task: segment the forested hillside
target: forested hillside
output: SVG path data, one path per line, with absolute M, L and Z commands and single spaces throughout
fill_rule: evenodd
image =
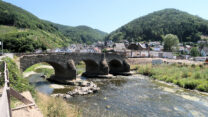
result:
M 191 15 L 185 12 L 180 11 L 175 9 L 165 9 L 163 10 L 151 13 L 147 15 L 134 20 L 118 29 L 110 34 L 106 38 L 106 40 L 112 40 L 116 42 L 123 40 L 136 41 L 161 41 L 162 39 L 162 35 L 165 35 L 171 33 L 177 35 L 179 38 L 180 42 L 195 42 L 198 40 L 200 40 L 200 36 L 203 35 L 208 35 L 208 21 L 201 18 L 197 16 Z
M 92 43 L 96 41 L 104 39 L 105 33 L 96 30 L 88 27 L 89 28 L 76 27 L 64 26 L 60 26 L 57 24 L 52 23 L 44 20 L 42 20 L 32 14 L 28 12 L 23 9 L 6 2 L 0 1 L 0 40 L 3 40 L 4 44 L 4 49 L 9 51 L 12 52 L 20 52 L 33 51 L 37 49 L 42 49 L 60 47 L 67 46 L 72 43 Z M 60 27 L 64 27 L 63 29 Z M 64 28 L 66 28 L 66 32 L 65 30 Z
M 74 42 L 81 43 L 85 43 L 89 44 L 96 41 L 100 40 L 100 41 L 104 39 L 105 36 L 107 36 L 107 33 L 101 31 L 96 29 L 93 29 L 87 26 L 80 26 L 74 27 L 66 26 L 58 24 L 54 24 L 58 29 L 61 32 L 67 37 L 72 38 L 70 39 Z

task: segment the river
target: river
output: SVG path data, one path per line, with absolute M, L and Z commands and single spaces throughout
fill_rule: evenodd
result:
M 101 79 L 93 80 L 102 89 L 98 93 L 90 95 L 84 96 L 80 96 L 74 97 L 68 100 L 71 103 L 78 106 L 81 110 L 82 116 L 85 117 L 208 117 L 208 95 L 193 91 L 186 90 L 178 87 L 169 85 L 155 81 L 151 80 L 147 77 L 140 75 L 135 75 L 133 76 L 119 77 L 112 79 Z M 40 79 L 41 74 L 32 74 L 29 78 L 30 83 L 35 85 L 36 89 L 44 93 L 49 94 L 53 93 L 53 88 L 50 87 L 50 83 L 41 78 Z

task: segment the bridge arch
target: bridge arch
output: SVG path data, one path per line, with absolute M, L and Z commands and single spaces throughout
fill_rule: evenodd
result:
M 63 74 L 62 73 L 63 68 L 64 70 L 63 66 L 58 63 L 50 61 L 39 61 L 41 62 L 37 62 L 26 65 L 28 66 L 23 66 L 25 67 L 21 69 L 24 70 L 21 72 L 23 72 L 27 69 L 34 65 L 41 63 L 46 63 L 52 67 L 55 73 L 55 75 Z
M 58 80 L 56 81 L 65 83 L 69 81 L 69 80 L 76 79 L 76 69 L 77 71 L 75 64 L 83 60 L 86 66 L 85 75 L 88 77 L 102 77 L 109 74 L 109 72 L 112 74 L 120 74 L 129 72 L 130 68 L 129 64 L 125 61 L 125 56 L 118 54 L 112 53 L 114 54 L 108 53 L 105 54 L 101 53 L 39 53 L 37 54 L 23 54 L 17 55 L 20 63 L 20 67 L 23 71 L 30 66 L 34 64 L 42 62 L 46 62 L 48 63 L 54 68 L 55 72 L 55 76 L 53 80 Z
M 95 75 L 99 74 L 99 63 L 98 63 L 95 61 L 91 59 L 84 59 L 80 61 L 79 62 L 83 61 L 85 64 L 85 71 L 82 75 L 82 76 L 91 77 L 95 76 Z
M 109 69 L 109 73 L 112 74 L 116 75 L 121 71 L 123 64 L 122 66 L 122 62 L 116 59 L 112 59 L 112 60 L 108 62 Z
M 97 64 L 95 61 L 94 61 L 90 59 L 86 59 L 88 60 L 82 60 L 85 62 L 86 66 L 86 73 L 95 73 L 95 70 L 96 72 L 99 68 L 98 62 Z

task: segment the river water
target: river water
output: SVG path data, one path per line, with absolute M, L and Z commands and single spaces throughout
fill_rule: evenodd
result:
M 186 90 L 173 86 L 168 85 L 157 81 L 153 81 L 146 77 L 139 75 L 133 75 L 135 76 L 119 77 L 112 79 L 92 80 L 100 86 L 101 90 L 95 94 L 84 96 L 80 96 L 74 97 L 68 100 L 71 103 L 78 106 L 81 110 L 82 116 L 85 117 L 208 117 L 208 95 L 199 93 L 200 92 Z M 32 85 L 33 83 L 38 90 L 44 93 L 49 94 L 53 93 L 53 88 L 50 88 L 50 83 L 41 78 L 40 79 L 40 74 L 35 74 L 30 76 L 30 81 Z

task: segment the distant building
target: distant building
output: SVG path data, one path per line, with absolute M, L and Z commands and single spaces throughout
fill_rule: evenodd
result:
M 147 51 L 140 51 L 140 56 L 143 57 L 148 57 L 149 56 L 149 52 Z
M 158 41 L 154 41 L 156 42 L 150 42 L 147 44 L 151 47 L 158 46 L 162 44 Z
M 162 45 L 157 45 L 151 48 L 153 51 L 162 51 L 164 49 Z
M 160 55 L 160 52 L 152 51 L 150 51 L 150 57 L 153 58 L 160 58 L 158 57 L 162 58 L 162 55 Z
M 208 47 L 203 47 L 200 52 L 201 52 L 201 55 L 204 56 L 208 56 Z
M 99 48 L 104 48 L 105 46 L 105 42 L 98 41 L 95 46 Z
M 36 53 L 42 53 L 42 51 L 43 50 L 39 49 L 34 52 Z
M 114 44 L 111 40 L 110 41 L 106 41 L 105 43 L 105 47 L 110 48 L 112 48 Z
M 175 56 L 174 56 L 172 52 L 163 52 L 163 58 L 175 59 L 177 57 Z
M 132 43 L 128 45 L 130 46 L 126 47 L 131 50 L 147 50 L 147 48 L 145 44 L 137 43 Z
M 126 51 L 126 47 L 125 47 L 124 43 L 115 43 L 113 46 L 114 51 L 118 52 L 122 52 Z

